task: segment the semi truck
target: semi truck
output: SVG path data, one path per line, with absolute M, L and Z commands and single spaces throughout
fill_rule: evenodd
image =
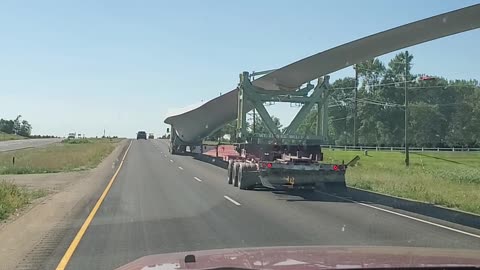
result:
M 227 148 L 227 145 L 217 145 L 217 150 L 213 151 L 216 163 L 220 162 L 222 166 L 227 168 L 227 175 L 228 183 L 243 190 L 248 190 L 260 187 L 275 189 L 304 189 L 308 190 L 321 189 L 329 191 L 346 191 L 345 173 L 348 167 L 357 163 L 360 157 L 356 157 L 347 163 L 343 161 L 338 164 L 324 162 L 321 144 L 316 140 L 312 141 L 304 140 L 288 144 L 281 144 L 275 141 L 261 140 L 251 140 L 249 143 L 233 143 L 235 155 L 230 154 L 219 157 L 219 149 Z M 188 147 L 173 131 L 169 146 L 171 154 L 186 154 Z M 197 155 L 205 155 L 204 150 Z M 202 144 L 199 149 L 204 149 Z

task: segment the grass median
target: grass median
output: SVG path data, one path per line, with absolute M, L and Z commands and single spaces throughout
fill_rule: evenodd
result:
M 26 149 L 0 153 L 0 174 L 21 174 L 48 173 L 72 171 L 84 170 L 96 167 L 104 158 L 110 154 L 121 139 L 77 139 L 75 140 L 66 140 L 61 143 L 53 144 L 42 148 Z
M 480 214 L 480 153 L 476 152 L 428 152 L 410 153 L 410 167 L 406 168 L 404 164 L 404 154 L 399 152 L 369 151 L 366 157 L 363 152 L 324 149 L 325 161 L 339 163 L 344 159 L 346 163 L 358 154 L 361 158 L 357 165 L 348 169 L 346 176 L 348 185 L 354 187 L 410 199 L 422 201 L 475 213 Z

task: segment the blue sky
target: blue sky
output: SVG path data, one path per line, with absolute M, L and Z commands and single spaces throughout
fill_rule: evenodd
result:
M 183 107 L 209 99 L 234 88 L 242 71 L 263 70 L 281 67 L 299 59 L 358 38 L 420 19 L 474 4 L 478 1 L 455 0 L 445 1 L 430 0 L 414 1 L 277 1 L 45 1 L 0 1 L 0 118 L 13 118 L 19 113 L 33 125 L 35 134 L 51 134 L 63 136 L 72 131 L 84 133 L 88 136 L 102 135 L 104 127 L 109 135 L 133 137 L 140 128 L 159 135 L 165 132 L 164 118 L 169 110 Z M 480 79 L 478 45 L 480 41 L 480 29 L 407 48 L 415 56 L 413 72 L 442 76 L 452 79 Z M 284 124 L 289 122 L 294 112 L 285 105 L 272 108 L 272 113 L 279 116 Z M 352 67 L 331 74 L 333 79 L 353 75 Z M 387 60 L 393 56 L 390 54 L 380 58 Z

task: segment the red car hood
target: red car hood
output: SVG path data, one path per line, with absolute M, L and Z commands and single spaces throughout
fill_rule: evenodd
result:
M 145 256 L 117 269 L 120 270 L 164 270 L 187 269 L 208 269 L 224 267 L 231 267 L 251 269 L 325 269 L 340 268 L 344 269 L 371 268 L 416 267 L 457 266 L 480 266 L 480 250 L 456 250 L 402 247 L 347 247 L 304 246 L 300 247 L 278 247 L 235 249 L 208 250 Z M 195 255 L 195 262 L 185 263 L 185 255 Z

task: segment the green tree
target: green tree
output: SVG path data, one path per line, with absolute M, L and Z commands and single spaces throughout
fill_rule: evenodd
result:
M 0 119 L 0 131 L 5 132 L 3 133 L 13 134 L 14 132 L 14 121 L 12 120 Z
M 226 124 L 221 128 L 212 134 L 209 138 L 209 140 L 215 140 L 215 141 L 219 140 L 223 140 L 223 137 L 228 134 L 229 136 L 230 134 L 230 141 L 233 141 L 235 136 L 236 122 L 236 120 L 235 120 L 231 122 L 227 124 Z
M 25 137 L 29 137 L 31 134 L 32 127 L 29 123 L 28 121 L 24 120 L 21 123 L 20 128 L 18 134 Z
M 19 134 L 21 131 L 21 117 L 23 116 L 19 115 L 15 118 L 13 128 L 13 133 L 15 134 Z
M 257 113 L 256 112 L 255 121 L 255 134 L 270 134 L 270 132 L 267 127 L 260 115 Z M 278 130 L 282 131 L 282 126 L 278 117 L 272 115 L 271 118 Z M 253 124 L 250 124 L 248 130 L 249 128 L 250 133 L 253 133 Z
M 416 146 L 423 147 L 436 147 L 442 145 L 443 138 L 441 135 L 446 128 L 447 124 L 446 120 L 440 111 L 438 105 L 431 105 L 423 102 L 419 102 L 410 105 L 410 112 L 409 129 L 411 136 L 411 143 Z

